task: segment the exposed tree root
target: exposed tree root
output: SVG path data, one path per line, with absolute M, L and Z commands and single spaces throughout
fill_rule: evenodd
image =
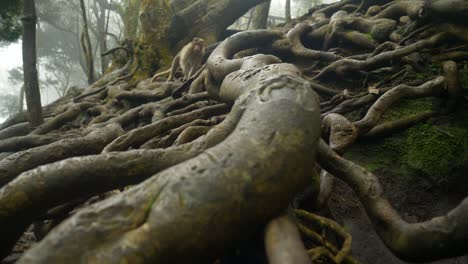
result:
M 418 98 L 430 96 L 434 96 L 441 95 L 446 88 L 442 85 L 445 84 L 445 78 L 441 76 L 418 87 L 413 87 L 405 85 L 400 85 L 392 89 L 380 97 L 372 106 L 368 111 L 364 118 L 354 123 L 360 134 L 365 134 L 376 125 L 380 118 L 391 105 L 402 98 Z
M 13 125 L 0 131 L 0 140 L 2 140 L 17 136 L 22 136 L 26 135 L 32 131 L 33 129 L 29 123 L 30 122 L 23 122 L 25 123 L 21 123 L 14 125 Z
M 18 151 L 21 150 L 40 146 L 49 144 L 62 139 L 62 136 L 58 135 L 47 135 L 43 136 L 33 135 L 24 136 L 14 137 L 4 140 L 0 140 L 0 152 Z
M 27 170 L 35 168 L 40 165 L 42 165 L 72 157 L 95 154 L 100 153 L 104 147 L 122 133 L 120 126 L 113 124 L 101 129 L 97 129 L 86 136 L 78 138 L 61 140 L 50 144 L 22 151 L 15 153 L 0 161 L 0 186 L 4 185 L 13 179 L 21 173 Z
M 292 218 L 283 215 L 299 192 L 308 189 L 308 206 L 316 213 L 327 206 L 335 176 L 345 181 L 358 195 L 382 240 L 400 258 L 413 261 L 423 261 L 455 256 L 468 253 L 468 197 L 445 216 L 414 224 L 406 223 L 389 204 L 375 176 L 362 168 L 340 157 L 358 138 L 380 137 L 403 129 L 436 115 L 453 113 L 461 103 L 463 92 L 456 61 L 466 61 L 466 28 L 457 17 L 465 17 L 468 5 L 462 0 L 406 1 L 374 0 L 344 0 L 333 4 L 314 8 L 309 14 L 285 25 L 281 29 L 240 32 L 215 45 L 204 67 L 189 81 L 150 83 L 150 79 L 140 81 L 141 75 L 132 76 L 140 65 L 129 60 L 124 67 L 107 75 L 83 91 L 72 89 L 67 96 L 44 108 L 48 120 L 41 127 L 30 127 L 24 113 L 16 115 L 0 126 L 0 257 L 7 256 L 23 232 L 34 222 L 38 237 L 46 235 L 38 244 L 24 254 L 18 263 L 151 263 L 212 262 L 227 249 L 233 248 L 252 234 L 265 229 L 266 252 L 270 263 L 306 263 L 317 262 L 358 263 L 350 254 L 351 236 L 332 220 L 304 211 L 294 212 L 302 220 L 298 227 L 303 236 L 305 247 Z M 382 115 L 394 104 L 404 98 L 419 98 L 439 95 L 445 103 L 443 107 L 379 124 Z M 172 24 L 186 25 L 185 14 L 200 15 L 199 8 L 209 8 L 198 2 L 179 11 Z M 425 75 L 431 62 L 443 62 L 444 76 L 431 80 L 426 76 L 408 80 L 418 74 Z M 339 238 L 332 243 L 324 233 L 330 231 Z M 218 12 L 226 14 L 215 0 L 210 1 Z M 234 0 L 243 10 L 247 7 L 245 0 Z M 148 14 L 143 13 L 142 22 L 147 24 Z M 314 90 L 324 97 L 320 103 Z M 319 158 L 314 156 L 319 141 Z M 316 170 L 322 168 L 319 179 Z
M 191 141 L 190 138 L 195 139 L 199 136 L 206 134 L 212 126 L 219 124 L 226 116 L 216 116 L 207 120 L 203 119 L 197 119 L 193 121 L 187 123 L 177 128 L 171 130 L 169 134 L 163 137 L 157 137 L 147 142 L 140 147 L 142 149 L 147 149 L 166 148 L 174 144 L 180 138 L 180 144 L 186 143 Z M 190 129 L 197 128 L 197 130 L 201 128 L 206 128 L 202 129 L 202 133 L 192 132 L 191 133 Z
M 287 37 L 289 41 L 291 46 L 291 50 L 296 56 L 308 58 L 316 60 L 325 61 L 335 61 L 341 58 L 341 57 L 335 54 L 327 52 L 319 51 L 308 49 L 302 44 L 301 40 L 301 36 L 311 30 L 312 30 L 312 26 L 306 23 L 299 23 L 292 29 L 288 32 Z
M 466 253 L 468 249 L 468 244 L 464 243 L 468 238 L 468 199 L 467 197 L 454 209 L 444 216 L 436 217 L 430 220 L 419 223 L 408 223 L 404 221 L 386 199 L 382 189 L 376 177 L 371 173 L 359 166 L 342 158 L 330 149 L 325 142 L 321 141 L 319 146 L 318 161 L 323 168 L 350 185 L 356 193 L 364 206 L 369 217 L 372 221 L 377 232 L 381 238 L 390 250 L 399 257 L 408 261 L 425 261 L 461 255 Z
M 389 121 L 378 125 L 374 127 L 368 132 L 361 136 L 361 138 L 380 138 L 403 130 L 415 124 L 428 119 L 438 114 L 438 111 L 427 111 L 424 112 L 405 117 L 395 121 Z
M 198 119 L 226 113 L 229 109 L 226 104 L 218 104 L 216 105 L 210 106 L 184 114 L 171 116 L 167 117 L 157 122 L 131 131 L 119 137 L 104 148 L 103 152 L 118 151 L 126 150 L 131 147 L 139 147 L 150 139 L 166 131 L 180 126 L 188 122 Z
M 91 107 L 96 106 L 96 103 L 80 103 L 78 104 L 74 104 L 69 106 L 67 110 L 46 122 L 31 132 L 31 134 L 36 135 L 42 135 L 47 133 L 62 126 L 66 122 L 74 120 L 79 114 Z
M 313 93 L 298 79 L 279 78 L 263 83 L 235 104 L 246 109 L 233 133 L 221 143 L 192 159 L 163 171 L 144 182 L 110 199 L 85 208 L 57 227 L 36 246 L 25 254 L 19 263 L 26 263 L 32 260 L 41 263 L 76 260 L 106 262 L 116 259 L 138 263 L 146 261 L 174 263 L 186 259 L 202 259 L 207 252 L 212 252 L 240 238 L 238 230 L 243 229 L 242 235 L 256 229 L 284 209 L 299 189 L 310 180 L 308 169 L 313 162 L 313 149 L 319 134 L 316 124 L 319 120 L 318 103 Z M 231 147 L 240 144 L 246 147 L 233 152 Z M 209 229 L 214 236 L 206 236 L 204 231 Z M 75 241 L 85 241 L 78 246 Z M 262 207 L 266 203 L 270 204 L 269 208 Z M 104 231 L 106 236 L 97 236 Z M 237 217 L 231 217 L 234 210 Z M 244 199 L 257 201 L 252 203 Z M 250 162 L 245 164 L 246 157 Z
M 122 188 L 128 185 L 135 184 L 162 170 L 196 156 L 206 149 L 215 145 L 223 140 L 234 128 L 240 117 L 242 110 L 238 109 L 232 112 L 231 117 L 214 129 L 204 137 L 189 144 L 163 150 L 137 150 L 119 153 L 109 153 L 91 156 L 73 158 L 43 166 L 43 167 L 23 173 L 13 181 L 0 190 L 0 223 L 4 227 L 0 241 L 3 255 L 12 247 L 18 237 L 30 223 L 46 212 L 50 208 L 75 199 L 90 197 L 115 189 Z M 37 184 L 38 180 L 43 184 Z
M 268 258 L 269 264 L 297 263 L 298 264 L 308 264 L 312 263 L 303 244 L 298 230 L 294 221 L 291 217 L 286 215 L 273 220 L 266 226 L 265 237 L 265 246 Z
M 316 80 L 320 79 L 325 76 L 331 73 L 335 73 L 340 76 L 345 76 L 354 73 L 362 71 L 369 71 L 377 69 L 385 65 L 390 63 L 394 60 L 408 55 L 416 51 L 426 48 L 433 47 L 438 44 L 448 36 L 444 33 L 440 33 L 430 38 L 425 40 L 421 40 L 411 45 L 407 46 L 391 51 L 383 52 L 368 59 L 363 61 L 355 60 L 346 58 L 335 62 L 326 67 L 317 75 L 313 78 Z
M 329 228 L 338 235 L 344 240 L 342 247 L 339 251 L 333 253 L 334 249 L 331 247 L 327 248 L 324 244 L 328 243 L 321 244 L 324 246 L 309 250 L 309 254 L 311 254 L 313 259 L 315 259 L 322 255 L 324 255 L 328 257 L 336 263 L 339 264 L 347 261 L 344 261 L 350 252 L 351 248 L 352 237 L 337 223 L 327 218 L 314 214 L 308 212 L 303 210 L 295 210 L 295 214 L 301 219 L 305 221 L 313 222 L 318 224 L 322 227 L 327 227 Z M 301 230 L 308 230 L 304 233 L 309 234 L 314 232 L 304 226 L 302 226 Z M 323 237 L 321 241 L 323 243 Z

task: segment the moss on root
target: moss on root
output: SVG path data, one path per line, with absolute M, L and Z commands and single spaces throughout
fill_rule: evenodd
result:
M 468 131 L 468 106 L 463 102 L 461 107 L 456 112 L 446 116 L 438 116 L 427 121 L 416 125 L 403 132 L 395 134 L 389 137 L 367 141 L 361 141 L 352 148 L 347 156 L 351 159 L 362 165 L 367 169 L 378 174 L 391 175 L 403 183 L 409 184 L 423 177 L 434 185 L 454 187 L 462 191 L 468 190 L 468 180 L 465 175 L 468 168 Z M 382 122 L 396 120 L 406 116 L 430 110 L 440 102 L 438 98 L 426 98 L 415 100 L 403 100 L 390 109 L 384 116 Z
M 434 181 L 438 183 L 449 182 L 450 178 L 454 171 L 461 168 L 466 160 L 466 149 L 468 149 L 468 130 L 457 127 L 446 126 L 442 127 L 426 123 L 427 124 L 420 124 L 408 130 L 406 144 L 406 153 L 402 158 L 410 167 L 422 172 Z
M 429 110 L 433 110 L 434 106 L 439 103 L 440 99 L 428 97 L 429 98 L 416 99 L 418 100 L 412 99 L 404 99 L 398 102 L 387 111 L 382 118 L 382 121 L 394 121 L 405 117 L 423 112 Z

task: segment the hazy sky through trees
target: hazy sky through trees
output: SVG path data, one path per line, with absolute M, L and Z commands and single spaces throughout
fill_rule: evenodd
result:
M 22 65 L 22 52 L 21 41 L 6 46 L 0 47 L 0 93 L 4 95 L 9 94 L 19 96 L 21 84 L 12 84 L 8 79 L 8 71 Z M 284 12 L 285 0 L 272 0 L 272 2 L 270 14 L 272 15 L 284 17 Z M 53 89 L 41 87 L 42 104 L 47 104 L 56 99 L 58 95 Z M 293 16 L 302 14 L 294 14 L 298 1 L 291 0 L 291 7 Z M 335 2 L 338 0 L 323 0 L 322 3 L 330 3 Z M 40 60 L 39 62 L 39 75 L 43 76 L 44 73 L 41 73 Z M 0 116 L 0 122 L 6 118 L 1 116 Z M 84 85 L 80 84 L 72 83 L 69 85 Z M 84 73 L 82 78 L 85 78 Z

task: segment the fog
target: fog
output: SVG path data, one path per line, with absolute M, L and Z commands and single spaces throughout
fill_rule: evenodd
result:
M 19 98 L 16 103 L 14 98 L 18 98 L 22 84 L 21 78 L 16 77 L 16 81 L 12 81 L 10 75 L 9 71 L 22 66 L 22 52 L 21 41 L 5 46 L 0 46 L 0 122 L 7 118 L 8 116 L 14 113 L 18 109 L 10 110 L 19 104 Z M 58 87 L 51 87 L 50 83 L 57 83 L 57 80 L 54 81 L 55 72 L 48 72 L 44 65 L 47 59 L 38 58 L 38 68 L 40 83 L 42 104 L 45 105 L 57 99 L 60 96 Z M 312 1 L 307 1 L 291 0 L 291 10 L 293 18 L 299 16 L 306 12 L 308 7 L 313 5 L 312 2 L 318 2 L 327 3 L 336 2 L 336 0 Z M 77 70 L 71 70 L 72 79 L 66 85 L 69 87 L 74 85 L 81 86 L 86 85 L 86 76 L 79 66 L 78 58 L 74 63 Z M 284 12 L 285 0 L 272 0 L 270 15 L 284 17 Z M 116 19 L 111 19 L 110 29 L 113 29 L 117 36 L 122 24 Z M 43 43 L 38 38 L 38 49 L 48 44 Z M 41 28 L 48 23 L 42 22 Z M 297 4 L 302 1 L 301 5 Z M 55 37 L 60 38 L 57 34 Z M 113 46 L 109 45 L 110 49 Z M 68 87 L 61 87 L 65 89 Z

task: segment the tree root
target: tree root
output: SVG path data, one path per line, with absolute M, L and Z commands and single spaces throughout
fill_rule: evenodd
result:
M 0 130 L 0 140 L 4 140 L 13 137 L 18 136 L 22 136 L 26 135 L 32 131 L 33 129 L 28 121 L 14 125 L 10 126 L 9 127 L 2 130 Z
M 190 142 L 207 133 L 212 127 L 213 126 L 191 126 L 193 127 L 188 127 L 180 133 L 176 140 L 174 141 L 173 145 L 175 146 L 183 144 Z
M 147 142 L 140 147 L 142 149 L 150 149 L 165 148 L 170 146 L 174 144 L 179 137 L 183 133 L 188 129 L 194 127 L 199 127 L 210 128 L 215 125 L 219 124 L 226 116 L 216 116 L 209 119 L 210 120 L 199 119 L 189 122 L 177 128 L 171 130 L 167 136 L 161 137 L 157 137 Z M 200 136 L 206 134 L 209 129 L 203 131 L 206 133 L 198 134 Z M 185 143 L 190 141 L 184 141 Z M 189 138 L 186 135 L 185 137 Z
M 350 59 L 345 58 L 337 61 L 324 68 L 320 73 L 313 78 L 314 80 L 318 80 L 331 73 L 335 73 L 341 77 L 346 76 L 352 73 L 363 71 L 369 71 L 377 69 L 391 62 L 396 59 L 401 58 L 419 50 L 426 48 L 432 47 L 438 44 L 446 38 L 447 34 L 443 33 L 439 33 L 431 38 L 419 41 L 413 44 L 391 51 L 383 52 L 366 60 L 362 61 Z
M 147 141 L 167 130 L 178 127 L 188 122 L 198 119 L 226 113 L 229 109 L 226 104 L 219 104 L 210 106 L 184 114 L 167 117 L 155 123 L 139 128 L 133 130 L 117 138 L 104 148 L 103 152 L 120 151 L 126 150 L 131 147 L 139 147 Z
M 371 129 L 376 125 L 380 118 L 391 105 L 402 98 L 418 98 L 430 96 L 434 96 L 441 95 L 444 89 L 445 78 L 441 76 L 431 81 L 427 82 L 422 85 L 417 87 L 413 87 L 405 85 L 400 85 L 394 88 L 387 92 L 378 99 L 371 107 L 364 118 L 354 123 L 354 124 L 358 130 L 360 135 L 367 133 Z
M 229 118 L 215 128 L 204 137 L 183 146 L 161 150 L 137 150 L 119 153 L 111 153 L 82 157 L 77 157 L 46 165 L 40 168 L 23 173 L 0 190 L 0 222 L 3 229 L 0 240 L 1 248 L 0 252 L 2 257 L 13 246 L 17 238 L 36 217 L 45 213 L 48 209 L 75 199 L 90 197 L 115 189 L 119 189 L 131 184 L 136 184 L 162 170 L 196 156 L 206 149 L 216 145 L 229 135 L 236 125 L 242 113 L 242 109 L 234 109 Z M 17 197 L 27 197 L 27 200 Z
M 67 110 L 46 122 L 31 132 L 32 135 L 42 135 L 46 134 L 51 131 L 60 127 L 65 123 L 74 120 L 79 114 L 88 109 L 97 105 L 96 103 L 80 103 L 69 106 Z
M 14 137 L 4 140 L 0 140 L 0 152 L 8 152 L 17 151 L 21 150 L 40 146 L 49 144 L 63 139 L 60 135 L 44 135 L 46 136 L 38 135 L 30 135 L 26 136 L 22 136 Z
M 236 102 L 236 106 L 245 109 L 239 122 L 233 132 L 225 140 L 192 159 L 167 169 L 144 182 L 110 199 L 95 204 L 78 212 L 60 225 L 20 259 L 19 263 L 26 263 L 33 260 L 37 263 L 49 263 L 58 261 L 109 262 L 116 259 L 136 263 L 150 262 L 159 263 L 177 263 L 185 260 L 200 261 L 244 236 L 254 231 L 284 210 L 293 198 L 295 193 L 310 181 L 309 167 L 314 163 L 314 148 L 320 133 L 317 124 L 319 120 L 318 102 L 316 96 L 307 86 L 305 81 L 296 78 L 276 77 L 255 88 Z M 232 152 L 232 146 L 245 146 Z M 242 235 L 237 231 L 243 229 Z M 232 212 L 237 212 L 234 218 Z
M 4 185 L 20 174 L 20 173 L 38 166 L 56 161 L 62 160 L 66 158 L 94 154 L 99 153 L 106 145 L 117 137 L 123 132 L 120 126 L 114 124 L 98 130 L 94 131 L 88 135 L 83 137 L 70 139 L 65 139 L 46 145 L 30 149 L 23 151 L 17 152 L 0 161 L 0 186 Z
M 351 250 L 352 237 L 337 223 L 327 218 L 314 214 L 308 212 L 303 210 L 294 210 L 295 214 L 301 219 L 307 221 L 316 223 L 322 227 L 326 227 L 331 229 L 335 233 L 341 237 L 344 241 L 342 247 L 339 251 L 333 252 L 335 249 L 329 246 L 327 248 L 327 243 L 322 243 L 323 247 L 319 247 L 319 250 L 312 249 L 308 252 L 311 253 L 320 256 L 324 252 L 328 252 L 327 257 L 330 257 L 334 262 L 338 264 L 343 262 L 348 256 Z M 307 230 L 306 234 L 310 234 L 314 232 L 308 228 L 302 225 L 301 230 Z M 325 241 L 322 237 L 321 242 Z M 313 237 L 317 237 L 316 235 Z
M 269 222 L 265 231 L 265 246 L 268 258 L 268 264 L 282 264 L 287 263 L 308 264 L 312 263 L 309 258 L 306 250 L 301 240 L 300 234 L 294 221 L 290 216 L 284 215 L 286 216 L 279 217 Z
M 386 122 L 378 125 L 374 127 L 368 132 L 359 137 L 364 139 L 371 138 L 381 138 L 385 136 L 390 135 L 396 132 L 401 131 L 417 123 L 421 122 L 430 118 L 440 113 L 436 111 L 427 111 L 413 115 L 399 119 L 400 120 Z
M 329 142 L 330 147 L 337 153 L 343 153 L 346 148 L 350 146 L 354 143 L 358 136 L 358 131 L 356 127 L 346 118 L 338 114 L 327 114 L 322 120 L 322 136 L 325 140 Z
M 377 232 L 388 248 L 396 255 L 403 260 L 420 262 L 462 255 L 466 253 L 468 249 L 468 244 L 464 243 L 468 238 L 468 199 L 467 197 L 454 209 L 444 216 L 436 217 L 430 220 L 424 222 L 411 224 L 404 221 L 386 199 L 376 176 L 357 165 L 340 157 L 327 146 L 325 142 L 321 141 L 319 145 L 318 161 L 321 166 L 335 176 L 345 181 L 355 191 L 366 210 L 367 214 L 372 221 Z
M 301 40 L 301 36 L 308 33 L 309 31 L 313 29 L 312 26 L 306 23 L 298 23 L 295 27 L 288 32 L 287 37 L 290 43 L 293 54 L 297 56 L 321 61 L 336 61 L 342 57 L 333 53 L 313 50 L 307 48 L 302 44 Z

